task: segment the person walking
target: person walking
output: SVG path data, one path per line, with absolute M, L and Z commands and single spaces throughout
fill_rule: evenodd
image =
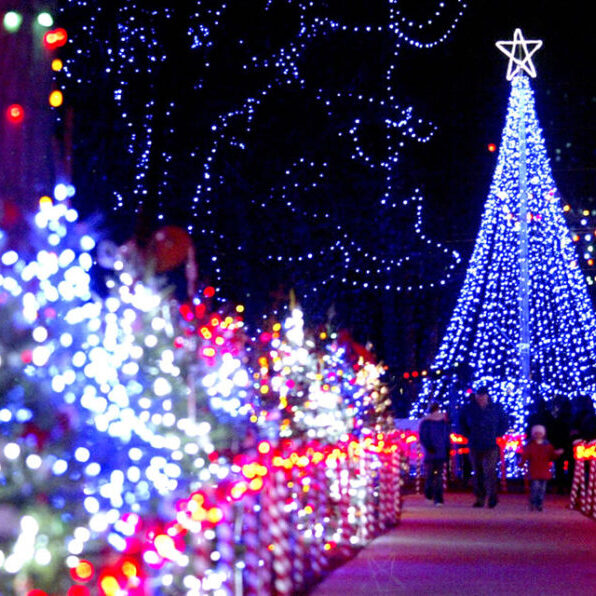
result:
M 477 389 L 474 399 L 462 409 L 459 421 L 461 433 L 469 439 L 470 457 L 474 474 L 473 483 L 475 498 L 474 507 L 483 507 L 488 496 L 488 508 L 493 508 L 498 504 L 497 491 L 497 475 L 496 468 L 499 457 L 499 448 L 496 440 L 506 432 L 508 425 L 507 417 L 501 406 L 490 399 L 487 387 L 483 386 Z
M 446 414 L 440 411 L 439 405 L 433 401 L 428 408 L 429 414 L 420 422 L 419 433 L 420 442 L 425 452 L 424 462 L 426 471 L 425 492 L 426 499 L 434 501 L 435 506 L 440 506 L 444 503 L 443 490 L 443 478 L 444 468 L 448 458 L 450 445 L 449 430 L 449 425 Z
M 552 477 L 551 470 L 551 463 L 559 456 L 563 453 L 563 449 L 555 449 L 546 439 L 546 428 L 542 425 L 534 425 L 531 430 L 531 439 L 524 448 L 520 462 L 521 467 L 528 461 L 528 474 L 530 482 L 530 510 L 542 511 L 545 494 L 548 480 Z
M 566 494 L 570 492 L 573 473 L 573 466 L 574 462 L 573 453 L 573 448 L 570 434 L 571 428 L 571 402 L 566 396 L 558 395 L 552 401 L 550 411 L 551 415 L 545 426 L 546 428 L 548 439 L 555 449 L 562 449 L 563 454 L 554 461 L 554 476 L 553 481 L 554 487 L 559 494 Z

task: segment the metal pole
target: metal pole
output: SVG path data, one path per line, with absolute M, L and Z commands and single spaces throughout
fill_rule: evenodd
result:
M 529 264 L 528 225 L 528 198 L 526 161 L 527 157 L 525 117 L 525 98 L 523 93 L 519 100 L 519 132 L 520 140 L 519 149 L 520 153 L 519 162 L 519 177 L 520 199 L 519 215 L 520 227 L 520 272 L 519 289 L 520 311 L 520 342 L 519 347 L 520 369 L 520 378 L 522 394 L 522 404 L 527 405 L 530 399 L 530 380 L 531 376 L 530 357 L 530 316 L 529 293 L 530 279 Z

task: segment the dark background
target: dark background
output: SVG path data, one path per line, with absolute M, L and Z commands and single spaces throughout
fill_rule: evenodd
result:
M 401 42 L 396 53 L 395 37 L 386 32 L 388 2 L 318 1 L 311 14 L 329 15 L 348 25 L 379 24 L 384 31 L 370 34 L 336 33 L 310 41 L 296 62 L 305 85 L 283 83 L 276 69 L 241 70 L 251 56 L 269 57 L 298 35 L 302 2 L 273 1 L 265 12 L 266 1 L 233 0 L 219 17 L 220 1 L 172 3 L 146 2 L 123 13 L 121 3 L 96 2 L 92 8 L 66 1 L 62 15 L 73 40 L 66 50 L 71 74 L 64 81 L 75 116 L 74 170 L 77 207 L 86 215 L 101 214 L 103 234 L 121 244 L 133 237 L 142 243 L 161 225 L 192 226 L 201 279 L 215 283 L 224 297 L 244 302 L 254 326 L 294 288 L 311 324 L 325 321 L 333 304 L 334 324 L 350 329 L 359 342 L 371 341 L 406 395 L 417 389 L 402 384 L 403 372 L 429 367 L 461 286 L 498 154 L 487 151 L 488 143 L 499 145 L 510 86 L 505 77 L 508 59 L 494 47 L 497 40 L 512 40 L 514 28 L 520 27 L 527 39 L 542 39 L 545 45 L 533 58 L 539 76 L 533 82 L 539 121 L 543 128 L 555 178 L 564 201 L 571 205 L 570 226 L 581 226 L 574 212 L 593 208 L 596 155 L 593 27 L 582 2 L 470 1 L 451 37 L 434 48 L 418 49 Z M 337 137 L 358 117 L 362 119 L 361 140 L 370 154 L 380 160 L 385 152 L 383 118 L 395 115 L 376 101 L 387 97 L 385 73 L 390 63 L 395 65 L 391 91 L 398 105 L 413 107 L 415 116 L 438 126 L 430 143 L 407 142 L 390 180 L 397 203 L 418 188 L 423 199 L 423 232 L 434 242 L 429 247 L 414 232 L 415 208 L 383 209 L 378 203 L 384 176 L 350 157 L 352 146 Z M 197 184 L 203 184 L 203 165 L 213 143 L 210 128 L 220 114 L 235 110 L 247 96 L 257 96 L 271 81 L 278 81 L 257 106 L 249 134 L 232 117 L 228 139 L 234 134 L 247 143 L 243 152 L 222 143 L 210 169 L 215 190 L 209 203 L 192 203 Z M 356 252 L 348 273 L 335 253 L 317 252 L 337 236 L 337 223 L 361 248 L 382 258 L 410 256 L 409 266 L 383 275 L 369 274 Z M 136 176 L 148 100 L 152 100 L 152 142 L 147 171 L 140 186 Z M 425 22 L 440 2 L 397 2 L 405 20 Z M 462 6 L 447 0 L 435 25 L 419 31 L 421 41 L 433 39 Z M 157 49 L 140 40 L 138 32 L 124 43 L 116 25 L 132 15 Z M 448 283 L 429 289 L 429 282 L 442 278 L 453 258 L 434 248 L 435 241 L 462 256 Z M 287 196 L 298 209 L 291 213 L 279 198 L 269 199 L 270 189 L 289 183 L 300 185 Z M 118 69 L 108 56 L 123 47 L 136 67 Z M 202 47 L 191 51 L 187 31 L 202 23 Z M 364 290 L 365 282 L 414 287 L 413 291 Z M 323 87 L 334 100 L 331 117 L 315 95 Z M 315 191 L 305 191 L 326 162 L 326 175 Z M 330 272 L 347 277 L 347 283 L 319 284 Z M 180 268 L 169 275 L 184 294 L 184 275 Z M 376 99 L 369 106 L 346 97 L 359 93 Z M 288 167 L 302 156 L 317 167 Z M 113 102 L 114 89 L 124 89 L 121 104 Z M 306 263 L 295 258 L 311 250 L 315 257 Z M 331 213 L 329 219 L 306 217 L 304 213 Z M 404 22 L 400 26 L 408 35 L 413 30 Z M 266 256 L 283 255 L 280 263 Z M 130 130 L 139 133 L 130 144 Z

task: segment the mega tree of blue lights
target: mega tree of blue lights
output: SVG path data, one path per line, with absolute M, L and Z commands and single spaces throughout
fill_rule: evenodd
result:
M 536 114 L 533 91 L 527 73 L 534 74 L 528 54 L 519 58 L 511 52 L 510 59 L 520 68 L 510 69 L 511 91 L 498 159 L 476 242 L 461 293 L 421 396 L 412 413 L 420 416 L 430 398 L 438 400 L 453 414 L 461 404 L 467 388 L 477 383 L 488 384 L 492 395 L 511 413 L 512 431 L 524 431 L 527 414 L 537 399 L 551 400 L 555 395 L 596 397 L 596 321 L 571 235 L 565 221 L 559 193 L 554 182 L 542 134 Z

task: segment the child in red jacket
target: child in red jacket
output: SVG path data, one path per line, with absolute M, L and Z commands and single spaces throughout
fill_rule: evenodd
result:
M 531 430 L 531 441 L 525 446 L 520 463 L 522 467 L 527 460 L 529 467 L 528 474 L 530 481 L 530 510 L 542 511 L 544 499 L 546 491 L 547 481 L 552 477 L 551 470 L 551 462 L 563 452 L 562 448 L 557 450 L 545 439 L 546 435 L 546 428 L 542 425 L 534 425 Z

